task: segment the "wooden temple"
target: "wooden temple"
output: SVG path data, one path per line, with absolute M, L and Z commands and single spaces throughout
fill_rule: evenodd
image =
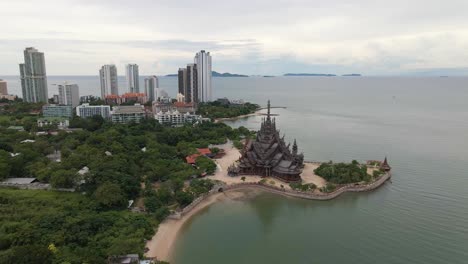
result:
M 295 139 L 291 151 L 290 144 L 286 145 L 284 140 L 284 136 L 281 138 L 279 132 L 276 128 L 275 118 L 271 119 L 270 108 L 270 101 L 268 101 L 267 113 L 267 117 L 262 120 L 261 128 L 257 133 L 256 140 L 248 140 L 245 145 L 237 164 L 229 167 L 228 172 L 231 175 L 258 175 L 264 177 L 275 177 L 286 182 L 293 182 L 302 181 L 300 176 L 304 167 L 304 155 L 298 153 L 298 148 Z

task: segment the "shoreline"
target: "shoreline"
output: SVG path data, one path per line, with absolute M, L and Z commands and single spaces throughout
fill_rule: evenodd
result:
M 211 192 L 207 194 L 194 206 L 179 218 L 169 216 L 163 221 L 159 225 L 154 236 L 148 242 L 147 240 L 146 247 L 150 250 L 144 254 L 146 257 L 158 259 L 158 261 L 171 261 L 177 239 L 180 234 L 180 232 L 189 220 L 206 208 L 217 202 L 232 199 L 245 198 L 250 196 L 245 190 L 254 188 L 246 188 L 244 189 L 235 189 L 222 192 Z M 230 197 L 227 194 L 237 194 Z
M 386 173 L 370 184 L 357 186 L 350 184 L 343 186 L 333 192 L 319 195 L 311 193 L 281 189 L 277 187 L 251 182 L 234 184 L 222 186 L 223 190 L 218 192 L 219 186 L 217 186 L 204 196 L 200 197 L 200 200 L 194 202 L 195 204 L 188 205 L 184 211 L 175 217 L 168 217 L 159 225 L 155 235 L 145 244 L 150 250 L 144 255 L 147 257 L 153 257 L 158 260 L 171 261 L 175 243 L 182 229 L 187 221 L 204 209 L 217 202 L 222 201 L 221 197 L 225 196 L 229 193 L 239 193 L 235 198 L 243 198 L 248 196 L 246 190 L 253 189 L 257 189 L 261 191 L 294 198 L 311 200 L 324 201 L 332 200 L 340 196 L 345 193 L 352 192 L 367 192 L 372 191 L 380 187 L 391 178 L 391 173 Z
M 209 192 L 197 198 L 190 204 L 181 210 L 173 213 L 160 223 L 155 234 L 151 240 L 147 241 L 146 246 L 149 250 L 145 255 L 147 257 L 152 257 L 158 260 L 171 261 L 176 242 L 181 229 L 191 218 L 199 213 L 204 209 L 219 201 L 224 201 L 228 199 L 243 198 L 248 196 L 248 190 L 252 190 L 266 192 L 293 198 L 323 201 L 331 200 L 336 198 L 347 192 L 362 192 L 371 191 L 378 188 L 391 178 L 391 173 L 389 172 L 381 176 L 368 184 L 350 184 L 339 186 L 335 191 L 328 193 L 304 192 L 291 189 L 289 185 L 274 178 L 266 178 L 268 184 L 260 184 L 259 181 L 265 179 L 258 176 L 248 176 L 242 182 L 241 177 L 231 177 L 227 175 L 227 168 L 240 157 L 240 151 L 233 147 L 232 142 L 216 146 L 225 150 L 226 154 L 222 159 L 216 159 L 217 169 L 214 175 L 206 177 L 209 179 L 218 181 L 221 184 L 216 184 Z M 313 173 L 314 169 L 320 165 L 320 162 L 310 162 L 305 162 L 305 167 L 302 176 L 304 183 L 313 183 L 318 187 L 322 187 L 326 185 L 326 181 Z
M 219 118 L 214 119 L 215 124 L 216 123 L 224 121 L 231 121 L 244 118 L 254 116 L 262 114 L 260 113 L 261 109 L 259 110 L 257 110 L 253 113 L 237 116 L 235 117 Z

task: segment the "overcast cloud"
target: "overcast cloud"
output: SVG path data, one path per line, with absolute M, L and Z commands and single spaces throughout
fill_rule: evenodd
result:
M 102 64 L 114 63 L 118 66 L 119 74 L 123 74 L 124 64 L 130 62 L 139 64 L 141 74 L 162 74 L 175 73 L 177 68 L 193 61 L 194 53 L 203 48 L 213 54 L 213 70 L 249 74 L 282 74 L 287 72 L 360 73 L 368 75 L 384 75 L 401 74 L 434 69 L 461 69 L 468 67 L 468 0 L 448 0 L 444 1 L 428 0 L 358 0 L 354 1 L 322 0 L 309 1 L 293 0 L 284 1 L 244 0 L 231 1 L 213 0 L 188 1 L 184 0 L 124 0 L 60 0 L 22 1 L 0 0 L 0 75 L 17 75 L 23 49 L 28 46 L 33 46 L 45 53 L 48 75 L 95 75 Z

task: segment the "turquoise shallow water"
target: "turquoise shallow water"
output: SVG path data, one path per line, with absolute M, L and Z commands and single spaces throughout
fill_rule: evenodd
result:
M 278 126 L 290 141 L 296 139 L 307 160 L 339 161 L 383 159 L 386 154 L 393 169 L 392 182 L 371 193 L 347 194 L 333 201 L 317 202 L 281 197 L 266 193 L 247 201 L 228 201 L 212 205 L 189 221 L 177 242 L 174 263 L 373 263 L 468 263 L 468 78 L 398 78 L 394 77 L 330 78 L 214 78 L 215 97 L 241 98 L 264 105 L 269 98 L 273 105 L 287 106 L 287 109 L 276 109 Z M 67 80 L 79 83 L 81 94 L 99 94 L 98 77 L 49 77 L 49 85 Z M 252 129 L 259 129 L 261 117 L 252 117 L 228 123 L 233 126 L 243 125 Z M 176 78 L 162 78 L 160 83 L 172 96 L 176 91 Z M 10 92 L 20 91 L 16 77 L 3 77 L 9 81 Z M 51 86 L 48 91 L 52 94 L 55 87 Z

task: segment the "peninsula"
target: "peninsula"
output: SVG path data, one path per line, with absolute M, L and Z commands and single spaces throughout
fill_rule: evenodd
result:
M 321 201 L 333 199 L 346 192 L 361 192 L 373 190 L 385 183 L 391 176 L 391 169 L 386 158 L 383 162 L 371 160 L 362 165 L 356 161 L 350 163 L 316 162 L 304 161 L 304 156 L 298 153 L 298 146 L 295 141 L 291 149 L 284 141 L 284 137 L 280 137 L 274 118 L 271 118 L 270 103 L 268 103 L 267 116 L 262 122 L 260 130 L 252 137 L 248 137 L 242 145 L 235 147 L 230 141 L 225 144 L 215 146 L 225 153 L 223 157 L 215 160 L 218 169 L 213 174 L 205 177 L 214 183 L 213 187 L 208 193 L 204 194 L 183 209 L 174 212 L 165 220 L 161 223 L 156 234 L 147 244 L 148 251 L 145 256 L 166 260 L 170 260 L 174 245 L 180 230 L 188 219 L 204 208 L 215 202 L 234 197 L 241 197 L 245 194 L 244 190 L 254 189 L 291 197 Z M 230 192 L 228 197 L 221 194 L 226 192 Z

